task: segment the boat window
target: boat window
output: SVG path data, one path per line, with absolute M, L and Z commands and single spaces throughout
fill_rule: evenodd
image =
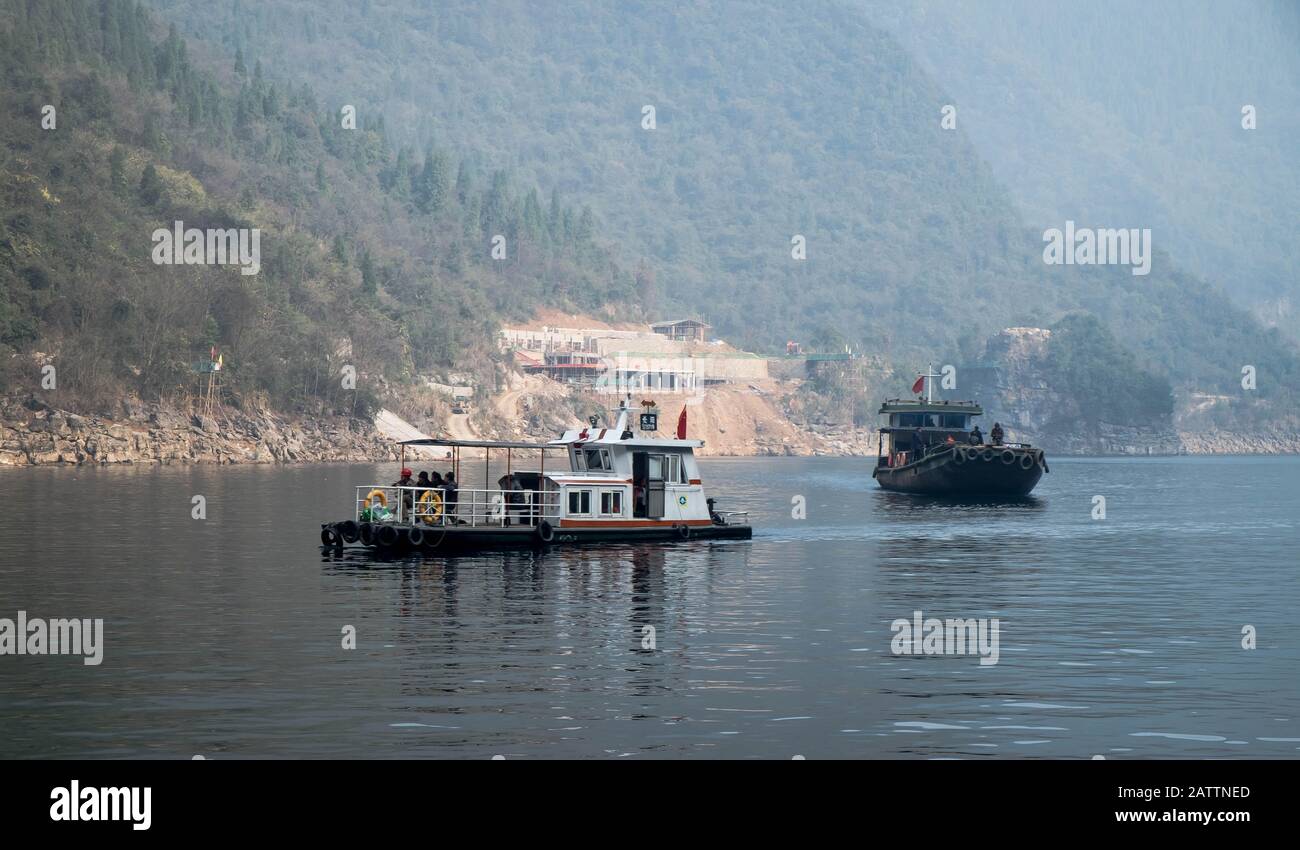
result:
M 589 515 L 591 512 L 591 490 L 570 490 L 568 494 L 568 515 Z
M 585 471 L 586 467 L 585 463 L 584 454 L 581 450 L 574 449 L 573 453 L 572 470 L 578 472 Z
M 609 470 L 611 467 L 609 461 L 609 455 L 607 450 L 589 448 L 584 450 L 585 469 L 594 471 Z
M 664 480 L 664 465 L 665 457 L 662 455 L 649 455 L 647 459 L 648 461 L 648 470 L 647 477 L 651 480 Z
M 966 415 L 962 414 L 942 414 L 942 427 L 947 428 L 952 428 L 961 429 L 967 426 Z
M 606 490 L 601 492 L 601 514 L 609 516 L 622 516 L 622 490 Z
M 689 483 L 689 479 L 684 456 L 678 456 L 678 473 L 679 477 L 676 479 L 681 483 L 685 484 Z

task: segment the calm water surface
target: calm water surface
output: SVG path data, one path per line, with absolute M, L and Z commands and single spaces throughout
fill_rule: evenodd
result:
M 394 467 L 0 469 L 0 617 L 103 617 L 106 633 L 103 665 L 88 668 L 77 657 L 0 657 L 0 757 L 529 757 L 991 758 L 1300 757 L 1300 530 L 1300 458 L 1054 460 L 1034 499 L 1017 503 L 945 503 L 879 492 L 863 459 L 706 460 L 705 481 L 726 508 L 747 508 L 758 530 L 752 540 L 379 561 L 361 554 L 322 554 L 318 523 L 347 514 L 354 483 L 393 480 Z M 1000 619 L 1000 663 L 982 667 L 975 656 L 895 656 L 890 623 L 917 610 L 928 616 Z M 194 494 L 207 498 L 207 520 L 190 519 Z M 1106 496 L 1107 519 L 1092 520 L 1093 495 Z M 341 629 L 356 627 L 358 648 L 342 650 Z M 1246 624 L 1257 630 L 1257 649 L 1241 648 Z M 795 496 L 806 499 L 807 519 L 791 518 Z M 654 627 L 656 649 L 642 648 L 644 626 Z

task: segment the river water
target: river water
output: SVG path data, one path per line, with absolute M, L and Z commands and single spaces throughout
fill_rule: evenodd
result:
M 1300 753 L 1300 530 L 1300 458 L 1056 459 L 1032 499 L 1013 503 L 949 503 L 880 492 L 859 459 L 751 459 L 704 461 L 705 484 L 723 507 L 750 510 L 755 539 L 380 561 L 359 553 L 322 553 L 318 523 L 348 515 L 353 484 L 394 479 L 393 466 L 31 468 L 0 471 L 0 616 L 103 618 L 103 662 L 90 667 L 74 656 L 0 656 L 0 757 L 589 758 L 978 758 L 1297 757 Z M 892 622 L 929 617 L 998 620 L 997 664 L 981 664 L 979 654 L 894 654 Z M 192 519 L 193 496 L 205 498 L 207 519 Z M 356 649 L 342 648 L 346 627 L 356 629 Z M 1105 519 L 1096 519 L 1095 496 L 1105 497 Z

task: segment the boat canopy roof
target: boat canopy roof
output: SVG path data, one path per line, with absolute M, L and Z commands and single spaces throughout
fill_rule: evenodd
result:
M 398 445 L 409 446 L 430 446 L 479 448 L 496 449 L 542 449 L 554 446 L 550 443 L 544 443 L 517 441 L 465 440 L 442 438 L 420 438 L 400 441 Z
M 547 445 L 553 447 L 576 445 L 618 446 L 632 448 L 658 448 L 665 449 L 698 448 L 704 445 L 704 441 L 695 439 L 656 438 L 636 437 L 621 439 L 623 433 L 615 428 L 591 428 L 580 431 L 574 430 L 566 431 L 560 438 L 550 441 Z
M 974 401 L 954 401 L 940 400 L 930 401 L 918 400 L 890 399 L 881 404 L 878 414 L 901 413 L 935 413 L 966 414 L 974 416 L 983 415 L 983 408 Z

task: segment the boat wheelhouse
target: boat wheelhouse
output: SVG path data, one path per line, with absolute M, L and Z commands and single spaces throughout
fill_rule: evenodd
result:
M 467 450 L 482 451 L 482 486 L 456 488 L 427 484 L 357 485 L 353 519 L 322 525 L 321 541 L 330 547 L 356 542 L 382 549 L 475 549 L 603 541 L 686 540 L 697 538 L 749 538 L 752 534 L 746 511 L 717 511 L 705 492 L 695 452 L 702 440 L 651 437 L 657 417 L 640 417 L 648 431 L 637 434 L 630 424 L 631 409 L 622 405 L 615 426 L 575 428 L 548 442 L 457 440 L 433 438 L 402 441 L 404 468 L 406 447 L 444 447 L 451 452 L 451 471 L 456 481 L 464 481 L 477 459 L 463 456 Z M 536 469 L 518 469 L 516 459 L 536 454 Z
M 973 401 L 934 400 L 931 381 L 938 376 L 931 371 L 919 377 L 918 384 L 927 384 L 926 398 L 890 399 L 881 404 L 878 414 L 889 417 L 881 428 L 877 462 L 872 474 L 882 489 L 936 495 L 1028 495 L 1048 469 L 1044 452 L 1026 443 L 1004 442 L 999 435 L 988 445 L 973 423 L 973 418 L 983 414 L 982 406 Z

